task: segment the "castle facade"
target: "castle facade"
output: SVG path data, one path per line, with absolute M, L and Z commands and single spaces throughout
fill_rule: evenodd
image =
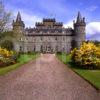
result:
M 76 47 L 79 48 L 83 41 L 85 41 L 85 26 L 86 28 L 85 18 L 80 16 L 82 15 L 80 13 L 79 11 L 78 14 L 76 21 L 73 21 L 73 24 L 74 28 L 64 28 L 62 22 L 57 22 L 55 18 L 43 18 L 43 21 L 41 22 L 36 22 L 35 27 L 33 28 L 25 28 L 25 25 L 21 18 L 21 16 L 19 12 L 15 21 L 13 21 L 13 31 L 15 39 L 14 37 L 13 41 L 14 45 L 14 49 L 19 52 L 36 52 L 49 53 L 64 52 L 69 53 L 72 49 Z

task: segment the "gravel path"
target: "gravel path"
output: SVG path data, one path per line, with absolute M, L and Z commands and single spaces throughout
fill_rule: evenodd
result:
M 3 76 L 0 76 L 0 100 L 100 100 L 100 93 L 99 93 L 89 84 L 77 75 L 72 71 L 65 65 L 56 58 L 54 54 L 45 54 L 43 55 L 35 61 L 32 61 L 24 65 L 16 70 L 9 73 Z

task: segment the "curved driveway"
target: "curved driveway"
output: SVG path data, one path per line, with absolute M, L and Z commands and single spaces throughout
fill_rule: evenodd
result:
M 0 76 L 0 100 L 100 100 L 100 93 L 99 93 L 89 84 L 77 75 L 65 65 L 56 58 L 54 54 L 45 54 L 43 55 L 35 61 L 32 61 L 24 65 L 16 70 L 9 73 L 3 76 Z

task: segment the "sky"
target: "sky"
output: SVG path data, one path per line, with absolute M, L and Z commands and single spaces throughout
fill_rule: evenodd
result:
M 35 23 L 35 22 L 42 21 L 43 18 L 56 18 L 57 21 L 60 21 L 64 23 L 64 27 L 73 27 L 73 20 L 76 20 L 77 14 L 79 10 L 84 18 L 85 17 L 87 25 L 86 28 L 86 32 L 87 38 L 98 39 L 100 40 L 100 0 L 3 0 L 6 8 L 7 10 L 12 12 L 13 16 L 14 20 L 15 19 L 18 12 L 18 10 L 21 14 L 23 20 L 27 28 L 28 27 L 34 27 Z

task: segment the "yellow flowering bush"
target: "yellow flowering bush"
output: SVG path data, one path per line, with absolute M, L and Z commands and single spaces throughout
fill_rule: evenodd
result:
M 72 58 L 73 61 L 80 66 L 82 66 L 84 68 L 91 69 L 95 68 L 99 68 L 100 70 L 100 46 L 98 46 L 98 47 L 91 42 L 86 43 L 84 42 L 79 49 L 76 49 L 76 48 L 71 52 Z
M 8 65 L 15 63 L 15 60 L 13 58 L 14 52 L 13 51 L 9 51 L 6 49 L 0 47 L 0 67 Z
M 13 55 L 13 51 L 9 51 L 6 49 L 4 49 L 0 47 L 0 55 L 4 57 L 9 57 Z

